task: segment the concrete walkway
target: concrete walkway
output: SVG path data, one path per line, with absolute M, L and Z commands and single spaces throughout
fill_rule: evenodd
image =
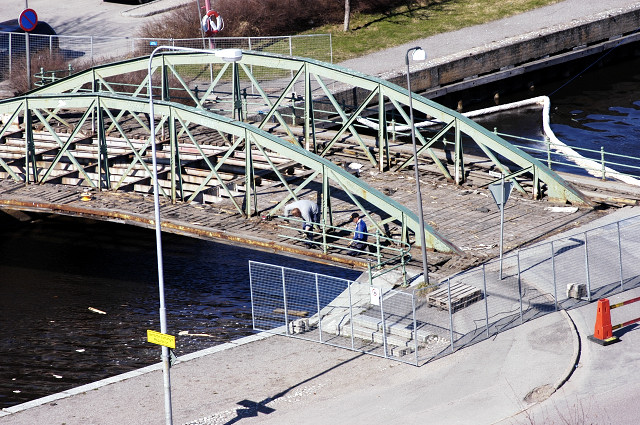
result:
M 598 15 L 608 15 L 613 11 L 632 10 L 640 6 L 640 1 L 634 0 L 564 0 L 553 5 L 537 9 L 511 17 L 418 40 L 362 57 L 346 61 L 340 65 L 371 75 L 387 78 L 398 73 L 406 73 L 405 55 L 410 47 L 421 46 L 427 53 L 427 62 L 410 65 L 412 71 L 428 67 L 432 61 L 454 55 L 461 55 L 468 51 L 481 48 L 498 43 L 509 43 L 511 39 L 518 39 L 527 34 L 545 31 L 555 27 L 560 28 L 583 21 L 587 21 Z
M 173 419 L 174 424 L 381 424 L 402 424 L 425 423 L 452 424 L 582 423 L 581 418 L 597 423 L 636 424 L 639 411 L 632 399 L 640 388 L 634 366 L 639 360 L 640 335 L 634 327 L 624 330 L 622 343 L 606 348 L 586 341 L 586 335 L 592 333 L 595 303 L 575 310 L 550 314 L 419 368 L 393 361 L 305 341 L 280 337 L 253 336 L 184 357 L 172 370 Z M 63 424 L 164 424 L 163 383 L 159 365 L 4 410 L 0 414 L 0 425 Z M 555 5 L 500 21 L 433 37 L 345 63 L 347 67 L 377 75 L 403 69 L 406 48 L 421 44 L 433 59 L 547 27 L 585 18 L 593 14 L 640 4 L 636 1 L 612 0 L 565 0 Z M 639 295 L 632 291 L 615 298 L 626 299 Z M 67 0 L 65 4 L 78 4 L 77 0 Z M 37 6 L 38 0 L 31 0 L 30 7 Z
M 183 362 L 172 368 L 172 390 L 175 424 L 229 424 L 233 423 L 310 424 L 410 424 L 425 419 L 429 423 L 492 423 L 512 415 L 528 405 L 523 399 L 538 387 L 546 392 L 561 384 L 572 368 L 577 354 L 575 337 L 564 313 L 556 313 L 496 336 L 493 340 L 478 344 L 420 368 L 324 345 L 277 336 L 238 346 L 230 344 L 228 349 Z M 56 400 L 52 397 L 44 404 L 0 418 L 1 424 L 139 424 L 164 423 L 162 371 L 154 371 L 104 386 L 85 386 L 74 396 Z

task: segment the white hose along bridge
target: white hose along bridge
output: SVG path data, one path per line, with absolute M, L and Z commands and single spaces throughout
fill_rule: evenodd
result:
M 196 204 L 217 206 L 216 213 L 243 219 L 257 216 L 280 215 L 286 202 L 301 198 L 317 200 L 321 208 L 321 222 L 330 227 L 357 210 L 368 218 L 370 232 L 384 234 L 409 243 L 419 231 L 419 220 L 413 211 L 364 182 L 342 162 L 360 161 L 387 178 L 414 163 L 408 149 L 411 141 L 401 129 L 409 124 L 409 92 L 397 85 L 330 64 L 307 59 L 245 51 L 239 61 L 231 64 L 210 53 L 165 53 L 154 57 L 152 63 L 159 180 L 164 213 L 169 222 L 180 206 L 193 209 Z M 91 68 L 22 96 L 0 101 L 3 122 L 0 131 L 0 207 L 27 210 L 45 210 L 99 216 L 91 202 L 76 204 L 78 191 L 91 190 L 92 196 L 121 194 L 101 206 L 115 219 L 135 215 L 118 211 L 118 202 L 130 202 L 128 195 L 151 193 L 153 176 L 149 128 L 148 56 Z M 436 166 L 447 180 L 460 184 L 465 181 L 465 149 L 481 152 L 523 195 L 588 206 L 589 200 L 542 163 L 462 115 L 412 93 L 416 119 L 434 123 L 417 129 L 419 160 Z M 455 252 L 459 249 L 429 225 L 425 225 L 427 247 L 441 252 Z M 174 225 L 178 232 L 201 227 L 203 218 L 190 218 L 191 225 Z M 47 188 L 55 187 L 60 196 L 55 198 Z M 38 189 L 49 194 L 38 200 Z M 141 215 L 148 211 L 148 206 L 138 208 Z M 363 120 L 377 125 L 360 126 Z M 226 229 L 207 229 L 220 234 Z M 27 191 L 28 198 L 16 194 Z

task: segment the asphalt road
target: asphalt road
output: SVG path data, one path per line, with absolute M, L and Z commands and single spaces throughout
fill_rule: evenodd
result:
M 637 371 L 640 360 L 640 327 L 636 324 L 614 331 L 614 335 L 619 337 L 620 342 L 605 347 L 588 340 L 587 336 L 593 334 L 596 311 L 596 304 L 591 304 L 568 312 L 578 329 L 581 345 L 580 360 L 576 369 L 564 386 L 548 399 L 520 414 L 500 422 L 500 424 L 611 424 L 638 424 L 640 416 L 640 406 L 637 402 L 637 396 L 640 392 L 640 376 Z M 640 317 L 640 303 L 633 303 L 611 311 L 613 325 L 629 320 Z M 640 289 L 634 289 L 609 298 L 612 304 L 640 296 Z
M 17 18 L 28 3 L 28 7 L 35 10 L 39 20 L 49 22 L 59 35 L 68 36 L 97 36 L 120 37 L 136 37 L 140 26 L 146 22 L 160 18 L 157 14 L 144 17 L 147 13 L 168 10 L 178 4 L 190 3 L 190 0 L 156 0 L 152 2 L 140 5 L 105 2 L 101 0 L 66 0 L 62 1 L 40 0 L 3 0 L 0 10 L 0 21 Z

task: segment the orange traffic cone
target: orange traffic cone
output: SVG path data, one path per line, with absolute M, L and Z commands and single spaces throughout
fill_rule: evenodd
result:
M 598 301 L 596 319 L 594 329 L 594 335 L 587 337 L 592 341 L 602 345 L 608 345 L 618 341 L 618 338 L 612 335 L 612 329 L 610 309 L 610 304 L 608 299 L 605 298 Z

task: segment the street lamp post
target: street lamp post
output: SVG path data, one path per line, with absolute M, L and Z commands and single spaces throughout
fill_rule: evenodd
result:
M 422 257 L 424 282 L 428 285 L 429 283 L 425 236 L 423 207 L 422 202 L 418 164 L 418 159 L 415 135 L 415 127 L 412 102 L 411 80 L 409 63 L 409 54 L 413 51 L 412 58 L 415 61 L 424 61 L 426 58 L 426 52 L 419 46 L 408 49 L 406 55 L 407 77 L 407 86 L 409 94 L 409 103 L 410 121 L 412 142 L 417 195 L 416 194 L 419 220 L 421 251 Z
M 148 65 L 148 81 L 150 128 L 150 137 L 152 154 L 154 215 L 157 261 L 159 295 L 160 333 L 167 334 L 167 324 L 164 291 L 164 280 L 161 235 L 160 209 L 159 206 L 159 189 L 157 165 L 154 107 L 153 100 L 152 67 L 153 58 L 156 53 L 161 50 L 167 50 L 193 52 L 198 53 L 213 54 L 228 62 L 236 62 L 242 58 L 242 51 L 239 49 L 227 49 L 215 51 L 202 49 L 197 49 L 172 46 L 159 46 L 150 54 Z M 165 404 L 165 419 L 167 425 L 172 425 L 172 414 L 171 397 L 169 348 L 162 345 L 162 356 Z

